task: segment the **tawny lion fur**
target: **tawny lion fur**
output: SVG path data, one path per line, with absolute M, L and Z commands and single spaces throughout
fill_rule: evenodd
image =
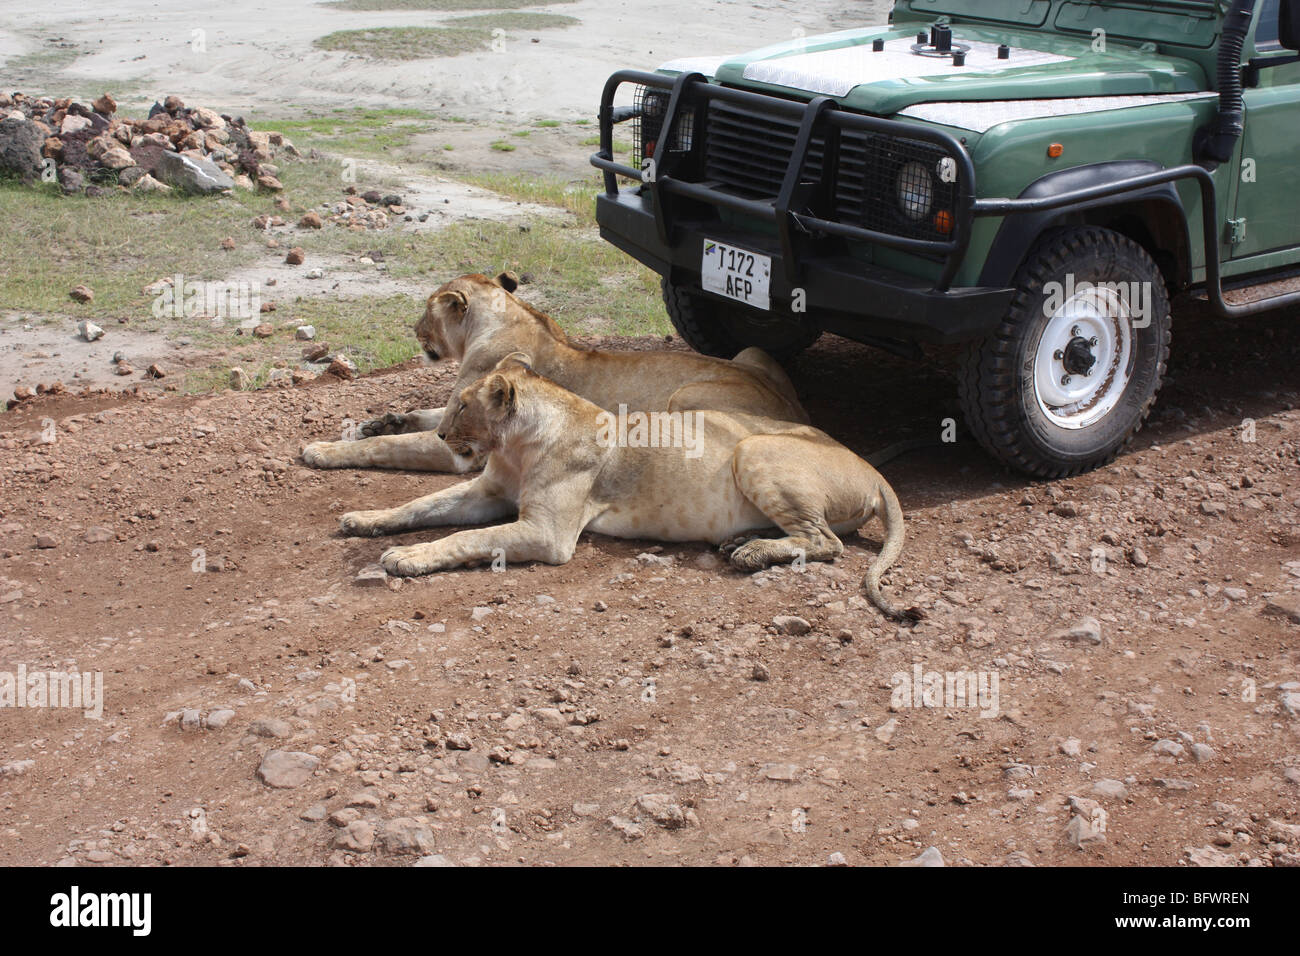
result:
M 696 456 L 679 447 L 632 447 L 609 440 L 608 413 L 509 357 L 485 377 L 454 394 L 438 429 L 446 448 L 462 461 L 487 461 L 482 475 L 394 509 L 347 513 L 340 521 L 343 534 L 374 537 L 438 526 L 507 523 L 454 533 L 434 542 L 391 548 L 380 557 L 385 570 L 394 575 L 417 575 L 495 560 L 563 564 L 570 560 L 583 530 L 619 537 L 723 544 L 747 538 L 731 552 L 731 563 L 748 571 L 798 560 L 830 561 L 844 551 L 839 535 L 854 532 L 876 515 L 883 520 L 885 540 L 863 583 L 870 600 L 891 618 L 909 616 L 884 600 L 879 579 L 902 553 L 904 516 L 894 491 L 874 468 L 845 447 L 811 426 L 735 412 L 707 410 L 689 413 L 698 430 Z M 782 533 L 776 537 L 754 536 L 774 526 Z

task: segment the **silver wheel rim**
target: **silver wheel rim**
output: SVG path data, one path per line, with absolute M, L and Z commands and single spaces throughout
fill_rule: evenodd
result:
M 1089 427 L 1108 415 L 1120 401 L 1131 379 L 1134 332 L 1131 311 L 1114 289 L 1090 288 L 1077 293 L 1063 303 L 1050 317 L 1039 341 L 1034 360 L 1034 390 L 1038 407 L 1052 423 L 1062 428 L 1074 430 Z M 1077 357 L 1085 352 L 1094 360 L 1085 373 Z

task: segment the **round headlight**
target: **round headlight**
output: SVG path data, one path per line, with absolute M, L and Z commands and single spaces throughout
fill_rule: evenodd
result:
M 929 215 L 934 199 L 934 183 L 929 168 L 921 162 L 912 161 L 905 164 L 900 170 L 897 182 L 898 199 L 901 210 L 910 220 L 919 221 Z

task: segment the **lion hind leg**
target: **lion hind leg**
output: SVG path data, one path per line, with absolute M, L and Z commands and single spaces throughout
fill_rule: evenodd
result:
M 807 424 L 808 417 L 797 401 L 791 402 L 760 381 L 705 382 L 685 384 L 674 392 L 668 403 L 670 412 L 685 412 L 703 410 L 758 416 L 781 421 L 794 421 Z
M 793 384 L 783 367 L 768 352 L 756 347 L 750 347 L 737 354 L 732 360 L 734 364 L 746 367 L 759 373 L 770 386 L 791 408 L 799 413 L 797 417 L 782 416 L 782 420 L 798 421 L 805 424 L 810 422 L 810 418 L 802 407 Z
M 843 551 L 843 545 L 827 521 L 827 500 L 819 488 L 815 464 L 790 464 L 808 461 L 806 443 L 786 436 L 756 436 L 740 442 L 733 460 L 733 475 L 742 494 L 783 532 L 784 536 L 754 538 L 732 551 L 731 562 L 738 567 L 752 571 L 775 564 L 807 560 L 834 561 Z M 800 447 L 783 447 L 792 443 Z

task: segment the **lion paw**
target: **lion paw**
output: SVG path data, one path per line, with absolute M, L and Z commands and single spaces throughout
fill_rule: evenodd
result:
M 755 571 L 764 569 L 771 565 L 772 559 L 768 552 L 766 539 L 756 538 L 748 541 L 733 549 L 729 558 L 733 566 L 748 571 Z
M 410 430 L 408 416 L 400 413 L 388 413 L 382 417 L 366 421 L 360 424 L 357 432 L 359 436 L 365 438 L 389 435 L 403 434 Z
M 730 556 L 737 550 L 751 541 L 756 540 L 756 536 L 752 534 L 744 534 L 731 539 L 722 543 L 719 547 L 719 551 Z
M 305 446 L 301 452 L 302 459 L 307 466 L 314 468 L 327 468 L 338 467 L 334 459 L 334 447 L 340 443 L 332 442 L 315 442 Z
M 343 515 L 340 520 L 340 530 L 343 535 L 354 537 L 372 537 L 384 533 L 384 528 L 378 521 L 383 512 L 352 512 Z
M 435 569 L 426 557 L 427 552 L 421 545 L 390 548 L 381 555 L 380 563 L 388 574 L 396 576 L 416 576 L 429 573 Z

